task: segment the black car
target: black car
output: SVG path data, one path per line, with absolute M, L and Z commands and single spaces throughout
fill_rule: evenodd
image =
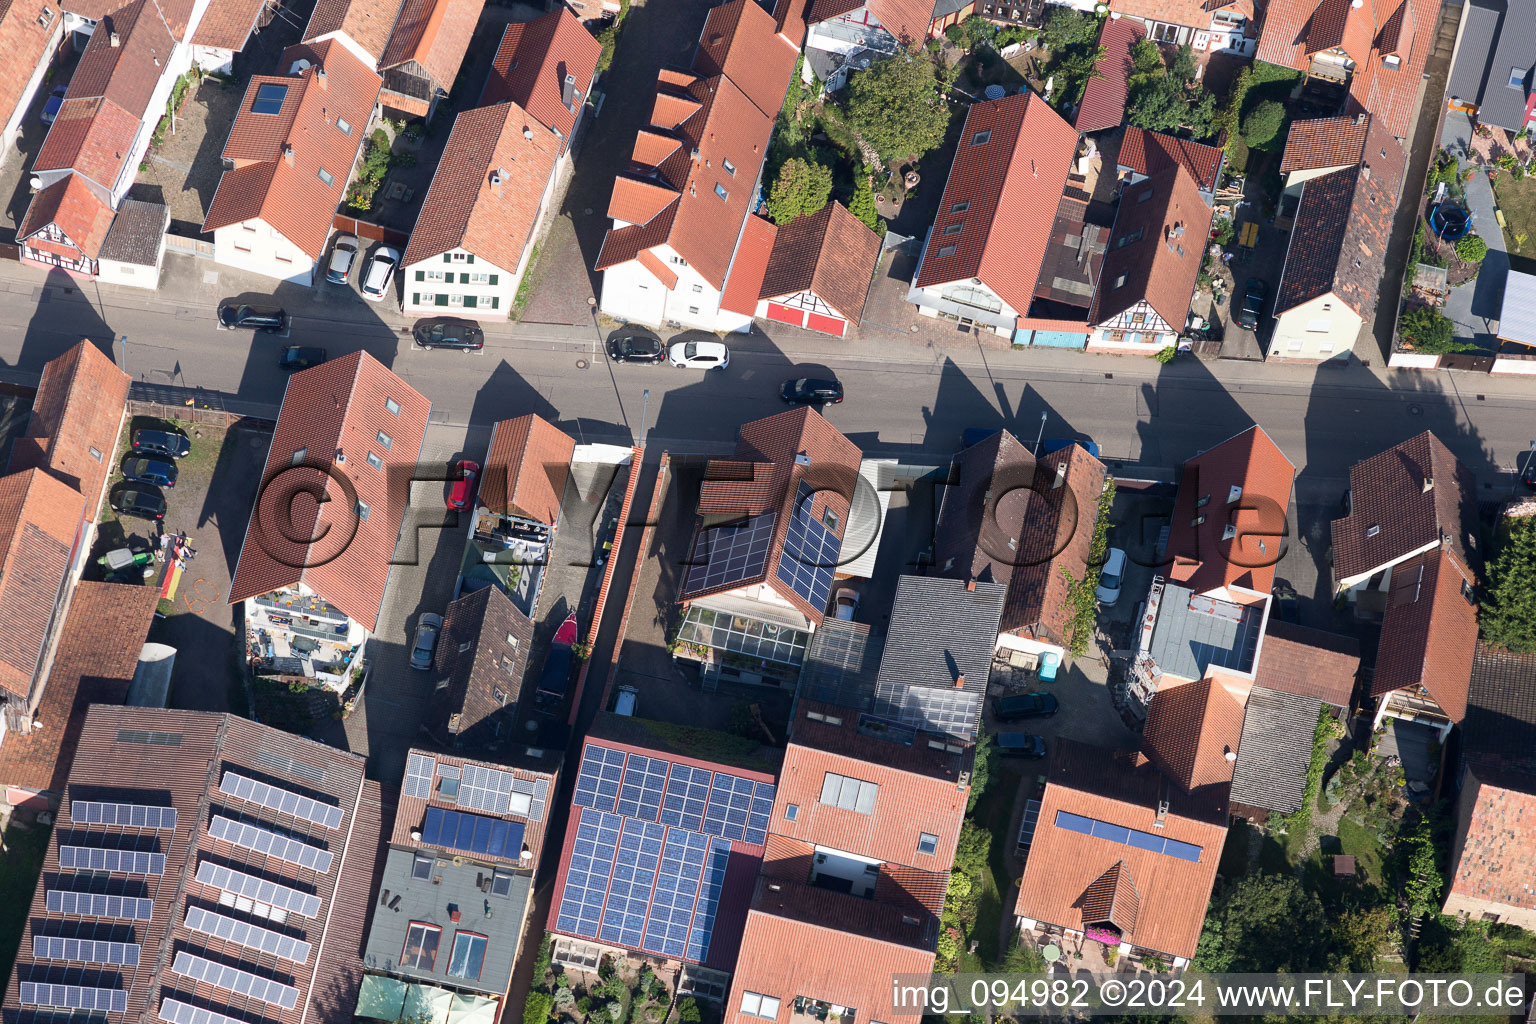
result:
M 287 312 L 279 308 L 256 307 L 245 304 L 235 305 L 227 304 L 219 308 L 218 315 L 220 325 L 227 329 L 246 329 L 257 330 L 267 333 L 279 333 L 287 329 L 289 325 Z
M 607 350 L 611 359 L 621 362 L 662 363 L 667 355 L 660 339 L 649 335 L 637 334 L 612 337 L 607 341 Z
M 785 381 L 781 390 L 781 396 L 785 402 L 795 405 L 816 405 L 841 403 L 844 399 L 844 389 L 842 383 L 835 379 L 800 378 Z
M 414 342 L 423 349 L 447 348 L 468 351 L 478 351 L 484 348 L 484 335 L 479 325 L 471 321 L 447 319 L 434 319 L 419 321 L 413 329 Z
M 1044 758 L 1047 752 L 1044 739 L 1037 735 L 1012 732 L 997 733 L 994 743 L 1001 756 L 1034 759 Z
M 994 717 L 999 721 L 1012 721 L 1035 717 L 1052 717 L 1058 711 L 1058 702 L 1056 697 L 1050 693 L 1038 692 L 996 698 L 993 702 Z
M 178 475 L 178 468 L 173 461 L 159 458 L 130 455 L 124 458 L 121 467 L 125 481 L 148 484 L 161 487 L 175 487 Z
M 1533 453 L 1527 457 L 1521 477 L 1522 483 L 1529 489 L 1536 491 L 1536 453 Z
M 1267 287 L 1264 282 L 1256 278 L 1249 278 L 1246 283 L 1245 290 L 1241 305 L 1235 312 L 1235 319 L 1242 326 L 1250 330 L 1256 330 L 1267 292 Z
M 112 509 L 120 515 L 153 521 L 163 520 L 167 506 L 163 495 L 157 487 L 141 484 L 129 484 L 112 493 L 109 500 Z
M 172 432 L 144 429 L 135 432 L 132 439 L 132 449 L 135 454 L 181 458 L 189 454 L 191 450 L 191 441 L 181 432 Z
M 280 368 L 289 372 L 293 372 L 324 363 L 327 359 L 327 350 L 320 347 L 290 346 L 284 349 L 279 361 Z

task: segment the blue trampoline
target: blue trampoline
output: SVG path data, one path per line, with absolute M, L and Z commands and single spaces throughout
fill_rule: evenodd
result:
M 1470 218 L 1468 212 L 1457 203 L 1443 202 L 1432 207 L 1429 213 L 1429 224 L 1436 235 L 1448 242 L 1454 242 L 1467 234 L 1470 228 Z

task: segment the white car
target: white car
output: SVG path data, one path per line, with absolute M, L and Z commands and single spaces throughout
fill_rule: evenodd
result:
M 347 284 L 359 249 L 359 243 L 356 236 L 349 234 L 343 234 L 336 239 L 326 274 L 327 281 L 338 284 Z
M 1095 595 L 1101 606 L 1112 606 L 1119 600 L 1127 558 L 1126 552 L 1119 548 L 1110 548 L 1101 571 Z
M 400 250 L 381 245 L 370 257 L 364 275 L 361 289 L 365 298 L 374 301 L 382 300 L 389 290 L 394 272 L 401 259 Z
M 729 355 L 726 345 L 717 341 L 688 341 L 674 344 L 669 348 L 668 361 L 675 367 L 705 369 L 726 368 L 729 364 Z

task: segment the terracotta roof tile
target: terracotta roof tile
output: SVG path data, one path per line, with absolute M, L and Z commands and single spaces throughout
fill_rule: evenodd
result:
M 1288 694 L 1313 697 L 1346 709 L 1350 707 L 1360 661 L 1359 643 L 1352 638 L 1287 623 L 1272 615 L 1268 622 L 1255 675 L 1255 685 Z
M 764 40 L 778 31 L 773 16 L 753 0 L 730 0 L 709 11 L 694 61 L 694 69 L 704 77 L 723 76 L 736 84 L 758 109 L 770 117 L 778 117 L 797 61 L 797 53 L 788 46 L 765 44 Z
M 613 219 L 641 225 L 648 223 L 679 198 L 678 193 L 667 186 L 633 177 L 619 176 L 615 180 L 606 215 Z
M 1211 22 L 1210 13 L 1220 10 L 1230 10 L 1252 21 L 1255 10 L 1253 0 L 1110 0 L 1110 12 L 1136 18 L 1190 27 L 1202 32 L 1210 28 Z
M 669 159 L 676 155 L 681 147 L 681 142 L 672 136 L 642 129 L 637 135 L 635 146 L 632 152 L 631 163 L 637 169 L 649 169 L 663 167 Z
M 880 254 L 881 239 L 838 202 L 830 202 L 819 212 L 801 217 L 778 228 L 758 298 L 780 298 L 805 291 L 812 292 L 845 319 L 858 323 Z
M 774 250 L 777 229 L 771 221 L 761 216 L 749 215 L 744 222 L 742 233 L 721 300 L 721 308 L 747 316 L 755 314 L 765 275 Z
M 1220 682 L 1208 679 L 1162 687 L 1154 695 L 1147 710 L 1142 750 L 1166 775 L 1188 791 L 1232 782 L 1233 762 L 1226 757 L 1227 753 L 1236 754 L 1243 726 L 1243 706 Z
M 531 22 L 507 25 L 481 98 L 482 104 L 509 100 L 521 106 L 546 126 L 558 131 L 568 145 L 581 108 L 588 97 L 602 46 L 564 6 Z M 572 105 L 569 109 L 563 102 L 565 76 L 574 76 Z
M 0 612 L 0 686 L 24 701 L 31 695 L 49 637 L 56 628 L 62 593 L 77 541 L 84 505 L 79 491 L 40 470 L 30 469 L 0 477 Z
M 1128 167 L 1140 174 L 1150 176 L 1161 172 L 1175 165 L 1181 166 L 1193 176 L 1198 187 L 1204 191 L 1213 191 L 1217 186 L 1225 154 L 1221 148 L 1142 129 L 1128 125 L 1123 133 L 1117 160 L 1119 166 Z
M 461 247 L 509 274 L 517 272 L 539 219 L 542 199 L 559 157 L 562 141 L 515 103 L 506 102 L 467 110 L 456 116 L 443 156 L 436 169 L 402 261 L 405 269 Z
M 528 654 L 533 642 L 533 624 L 498 587 L 487 585 L 448 604 L 436 659 L 438 675 L 446 680 L 446 689 L 435 698 L 434 725 L 456 745 L 484 746 L 512 729 L 527 667 Z
M 46 364 L 24 437 L 16 442 L 10 458 L 9 472 L 40 467 L 84 495 L 84 518 L 94 521 L 106 480 L 114 468 L 112 461 L 125 410 L 130 378 L 92 342 L 84 340 Z
M 430 409 L 428 401 L 370 355 L 358 351 L 290 376 L 262 479 L 283 481 L 265 485 L 249 525 L 231 586 L 231 604 L 301 582 L 371 631 L 375 628 L 390 564 L 409 498 L 405 484 L 418 459 Z M 370 508 L 368 520 L 358 522 L 354 500 Z M 318 492 L 332 496 L 323 505 L 301 496 Z M 322 537 L 316 544 L 292 543 L 287 537 Z M 374 469 L 365 459 L 369 452 L 381 458 L 383 469 Z M 284 531 L 277 527 L 291 508 L 292 521 Z M 392 439 L 387 449 L 376 438 L 381 431 Z M 333 461 L 338 450 L 348 457 L 344 465 Z M 329 530 L 336 530 L 337 542 L 324 540 Z M 385 401 L 397 403 L 400 412 L 391 412 Z
M 1088 321 L 1100 325 L 1145 300 L 1164 322 L 1175 330 L 1181 330 L 1187 319 L 1213 214 L 1198 190 L 1196 179 L 1182 165 L 1164 170 L 1122 191 L 1109 250 L 1105 256 L 1100 287 L 1096 288 Z M 1115 243 L 1139 230 L 1142 235 L 1135 241 L 1120 246 Z
M 17 240 L 26 240 L 40 232 L 50 224 L 56 225 L 80 252 L 92 259 L 97 258 L 113 219 L 113 210 L 82 177 L 72 174 L 48 186 L 33 196 L 17 232 Z
M 61 25 L 57 18 L 58 5 L 48 0 L 11 0 L 0 12 L 0 49 L 14 68 L 35 68 L 43 58 Z M 8 122 L 29 84 L 29 76 L 22 74 L 0 75 L 0 113 Z M 54 12 L 52 17 L 45 16 L 45 9 Z
M 1002 630 L 1027 632 L 1061 644 L 1066 643 L 1070 620 L 1068 588 L 1065 572 L 1080 580 L 1087 575 L 1093 535 L 1092 526 L 1107 473 L 1105 465 L 1076 443 L 1041 458 L 1035 467 L 1035 490 L 1026 512 L 1020 542 L 1019 564 L 1010 581 L 1001 626 Z
M 385 50 L 379 61 L 380 71 L 413 62 L 445 93 L 452 87 L 471 41 L 485 0 L 405 0 Z
M 136 120 L 145 112 L 165 66 L 170 63 L 176 43 L 154 0 L 134 0 L 104 16 L 88 42 L 69 85 L 65 98 L 105 98 L 132 114 Z M 111 45 L 114 32 L 119 45 Z
M 511 512 L 551 525 L 557 521 L 575 445 L 575 440 L 541 417 L 531 413 L 495 424 L 479 493 L 479 501 L 485 507 L 498 512 Z
M 1131 46 L 1146 35 L 1145 25 L 1134 18 L 1107 18 L 1104 23 L 1098 40 L 1103 52 L 1095 64 L 1096 76 L 1089 79 L 1075 120 L 1078 132 L 1093 132 L 1119 126 L 1124 120 L 1128 89 L 1128 79 L 1132 71 Z
M 934 536 L 934 566 L 940 574 L 965 581 L 976 580 L 1008 585 L 1023 561 L 1017 551 L 1029 505 L 1039 498 L 1035 488 L 1036 464 L 1033 454 L 1007 429 L 996 432 L 962 450 L 952 461 L 947 485 L 943 489 Z
M 1118 861 L 1090 885 L 1084 893 L 1080 910 L 1085 921 L 1108 922 L 1124 933 L 1134 932 L 1140 905 L 1140 895 L 1124 861 Z
M 677 275 L 673 270 L 662 264 L 659 258 L 652 252 L 648 250 L 642 250 L 637 253 L 636 258 L 638 262 L 669 290 L 674 289 L 677 283 Z
M 387 47 L 404 0 L 319 0 L 304 31 L 302 39 L 307 42 L 317 42 L 338 32 L 343 32 L 376 60 L 381 59 Z
M 934 0 L 868 0 L 862 3 L 858 0 L 811 0 L 805 21 L 811 25 L 863 8 L 898 40 L 908 47 L 915 47 L 927 40 L 935 6 Z
M 194 33 L 192 41 L 194 45 L 238 52 L 243 49 L 265 5 L 265 0 L 211 0 Z
M 1369 125 L 1368 117 L 1340 117 L 1298 120 L 1291 123 L 1280 167 L 1281 175 L 1294 171 L 1348 167 L 1360 162 Z
M 1466 711 L 1477 632 L 1476 606 L 1471 598 L 1473 577 L 1449 548 L 1440 547 L 1393 567 L 1370 694 L 1377 697 L 1401 689 L 1415 690 L 1422 687 L 1453 723 L 1461 721 Z
M 126 167 L 139 127 L 139 118 L 110 101 L 99 98 L 65 99 L 33 166 L 34 171 L 72 170 L 87 177 L 105 190 L 112 190 Z
M 1425 431 L 1350 468 L 1350 515 L 1332 522 L 1333 571 L 1335 584 L 1370 573 L 1447 538 L 1463 565 L 1471 565 L 1476 553 L 1476 484 L 1473 475 L 1432 432 Z
M 1018 312 L 1029 309 L 1036 275 L 1042 263 L 1059 200 L 1077 149 L 1077 132 L 1041 98 L 1031 93 L 971 105 L 915 284 L 922 289 L 976 277 Z M 960 232 L 945 235 L 945 229 L 959 224 Z M 951 246 L 954 252 L 941 256 Z
M 1470 806 L 1470 813 L 1464 813 L 1465 828 L 1457 834 L 1452 859 L 1449 894 L 1505 907 L 1515 907 L 1527 912 L 1536 910 L 1536 898 L 1529 881 L 1530 850 L 1536 838 L 1536 791 L 1529 787 L 1510 788 L 1483 780 L 1474 767 L 1466 776 L 1459 799 Z

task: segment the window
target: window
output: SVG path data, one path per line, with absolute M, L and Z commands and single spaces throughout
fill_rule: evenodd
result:
M 1116 249 L 1133 243 L 1139 240 L 1143 237 L 1144 231 L 1144 227 L 1137 227 L 1134 231 L 1128 232 L 1116 240 Z
M 103 460 L 103 453 L 97 448 L 91 445 L 88 450 L 92 458 L 99 462 Z
M 824 510 L 823 523 L 829 530 L 836 532 L 840 526 L 840 520 L 837 514 L 832 509 L 828 508 Z
M 424 272 L 424 280 L 430 282 L 444 282 L 446 278 L 446 273 L 441 270 L 429 270 Z
M 798 817 L 799 808 L 797 804 L 787 804 L 784 812 L 784 816 L 787 821 L 796 821 Z
M 823 787 L 819 802 L 825 804 L 866 814 L 872 813 L 879 785 L 829 772 L 825 773 Z
M 1202 508 L 1209 504 L 1211 498 L 1211 494 L 1204 494 L 1195 502 L 1195 508 Z
M 487 284 L 491 283 L 491 275 L 487 272 L 476 272 L 465 275 L 461 275 L 461 279 L 466 283 L 477 284 Z
M 690 314 L 698 315 L 699 311 L 699 306 L 689 306 L 688 309 Z
M 1132 314 L 1131 322 L 1136 325 L 1141 325 L 1145 323 L 1146 319 L 1146 312 L 1137 312 Z
M 458 262 L 468 262 L 469 258 L 468 254 L 462 251 L 458 251 L 445 256 L 445 261 Z
M 352 127 L 350 123 L 343 118 L 338 117 L 336 123 L 337 128 L 349 137 L 352 131 Z
M 439 796 L 444 799 L 457 799 L 460 786 L 460 779 L 443 777 L 439 782 Z
M 383 465 L 382 459 L 373 452 L 369 451 L 366 456 L 367 463 L 376 470 L 381 470 Z
M 1510 88 L 1523 89 L 1525 84 L 1527 74 L 1527 70 L 1522 68 L 1517 67 L 1511 69 L 1508 84 Z
M 975 133 L 972 138 L 971 143 L 974 146 L 983 145 L 990 141 L 992 134 L 992 130 L 988 129 Z
M 963 201 L 952 205 L 949 211 L 951 214 L 958 213 L 962 213 L 968 211 L 970 207 L 970 201 Z
M 723 169 L 729 174 L 734 177 L 736 173 L 736 168 L 729 159 L 724 159 L 722 162 Z
M 1331 331 L 1331 319 L 1321 318 L 1323 319 L 1308 319 L 1306 330 L 1310 333 L 1327 333 Z
M 356 507 L 357 516 L 359 520 L 365 522 L 368 520 L 369 508 L 364 502 L 358 500 Z
M 412 869 L 412 878 L 425 880 L 431 877 L 435 861 L 434 857 L 418 853 L 414 858 Z
M 1224 527 L 1222 538 L 1223 541 L 1234 539 L 1236 535 L 1236 530 L 1234 525 L 1229 524 Z
M 1301 338 L 1289 339 L 1287 349 L 1292 352 L 1300 351 L 1303 346 L 1303 342 Z
M 436 926 L 420 922 L 411 922 L 409 928 L 400 960 L 401 966 L 430 971 L 434 965 L 442 929 Z
M 958 222 L 945 226 L 941 233 L 946 236 L 959 234 L 963 229 L 963 222 Z
M 1206 520 L 1206 514 L 1202 513 L 1192 518 L 1190 525 L 1192 527 L 1198 527 L 1204 524 Z
M 333 184 L 334 178 L 324 167 L 318 169 L 317 175 L 322 182 L 328 186 Z
M 488 941 L 485 935 L 461 931 L 456 933 L 446 973 L 452 977 L 474 980 L 478 980 L 482 970 L 483 960 Z
M 832 716 L 816 711 L 807 711 L 806 716 L 808 720 L 823 722 L 833 726 L 841 726 L 843 723 L 843 718 L 839 716 Z
M 1122 273 L 1116 277 L 1112 286 L 1112 289 L 1117 289 L 1121 287 L 1126 283 L 1127 275 Z
M 392 438 L 381 430 L 377 432 L 376 438 L 378 443 L 387 450 L 392 449 Z
M 728 199 L 728 192 L 722 185 L 717 183 L 714 187 L 715 194 L 723 201 Z
M 937 251 L 937 256 L 941 258 L 953 255 L 957 250 L 957 246 L 952 244 L 950 245 L 943 246 Z
M 918 852 L 921 854 L 932 854 L 936 852 L 938 838 L 936 835 L 925 833 L 920 833 L 918 845 Z
M 451 294 L 447 296 L 449 306 L 460 307 L 464 305 L 464 296 L 460 294 Z
M 749 991 L 744 991 L 741 1007 L 741 1012 L 750 1015 L 772 1019 L 776 1018 L 780 1007 L 780 1002 L 778 998 Z
M 494 896 L 509 897 L 511 889 L 513 876 L 507 872 L 498 870 L 493 874 L 491 891 Z
M 232 244 L 235 250 L 242 252 L 250 253 L 252 250 L 250 246 L 242 244 L 238 241 L 236 241 Z
M 1148 201 L 1152 197 L 1153 191 L 1151 187 L 1144 189 L 1137 195 L 1137 203 Z
M 1373 525 L 1368 527 L 1366 534 L 1366 538 L 1372 538 L 1376 536 L 1380 533 L 1381 527 L 1378 525 Z
M 396 400 L 387 397 L 385 400 L 385 406 L 388 411 L 394 415 L 399 416 L 401 409 L 399 404 Z
M 291 461 L 291 465 L 296 466 L 302 464 L 307 456 L 307 448 L 299 448 L 292 453 Z

